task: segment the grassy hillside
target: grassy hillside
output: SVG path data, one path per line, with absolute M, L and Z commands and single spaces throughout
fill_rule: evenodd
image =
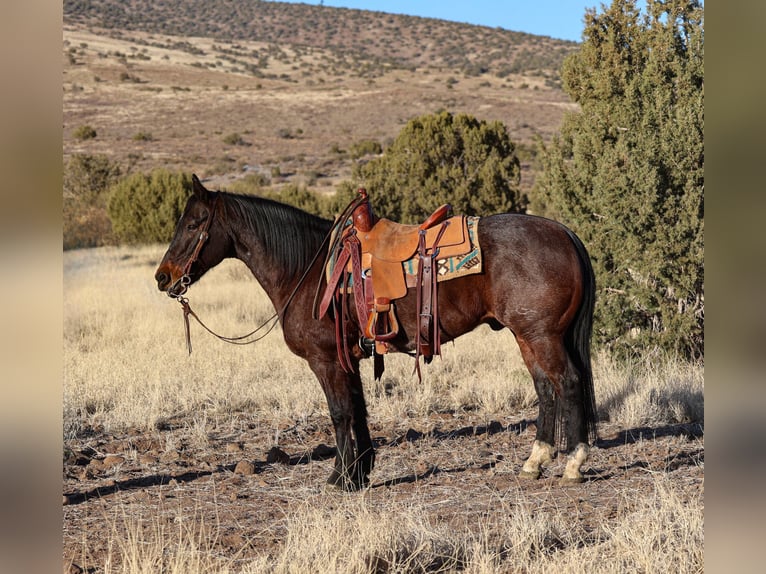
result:
M 64 0 L 64 23 L 80 23 L 112 30 L 140 31 L 178 36 L 196 36 L 228 41 L 245 40 L 332 50 L 349 58 L 366 60 L 378 67 L 406 68 L 439 67 L 473 75 L 488 73 L 501 77 L 514 73 L 537 71 L 555 78 L 564 57 L 577 47 L 576 43 L 501 29 L 467 25 L 433 19 L 341 8 L 254 0 L 232 2 L 223 0 L 137 0 L 127 3 L 116 0 Z

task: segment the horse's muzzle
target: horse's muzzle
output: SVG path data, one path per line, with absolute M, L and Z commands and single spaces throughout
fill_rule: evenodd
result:
M 158 289 L 161 291 L 166 291 L 170 285 L 171 279 L 170 275 L 162 271 L 158 271 L 155 275 L 155 278 L 157 282 Z

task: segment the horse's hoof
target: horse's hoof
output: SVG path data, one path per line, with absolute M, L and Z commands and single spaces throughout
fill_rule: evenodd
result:
M 541 471 L 528 471 L 522 469 L 519 473 L 519 478 L 526 480 L 535 480 L 539 479 L 541 475 Z
M 328 479 L 326 483 L 326 489 L 330 490 L 348 492 L 355 492 L 364 489 L 367 485 L 369 481 L 365 480 L 360 482 L 349 480 L 340 475 L 339 473 L 333 472 Z
M 558 483 L 562 486 L 574 485 L 583 483 L 585 481 L 584 477 L 580 476 L 574 477 L 569 477 L 563 476 Z

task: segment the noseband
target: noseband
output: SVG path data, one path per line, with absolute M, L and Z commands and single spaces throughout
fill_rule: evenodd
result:
M 169 297 L 180 300 L 187 291 L 191 281 L 189 274 L 192 265 L 196 262 L 203 247 L 209 238 L 209 230 L 215 215 L 219 199 L 219 193 L 216 192 L 207 220 L 204 223 L 193 252 L 182 269 L 182 275 L 166 290 Z

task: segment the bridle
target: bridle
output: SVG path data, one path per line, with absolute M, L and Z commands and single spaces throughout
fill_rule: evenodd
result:
M 277 311 L 250 333 L 236 337 L 223 336 L 215 332 L 206 325 L 190 307 L 188 299 L 184 296 L 191 282 L 191 278 L 189 274 L 192 265 L 196 262 L 203 247 L 209 238 L 209 230 L 215 215 L 219 200 L 220 192 L 215 192 L 215 197 L 208 217 L 203 226 L 194 249 L 182 270 L 182 274 L 167 290 L 168 297 L 178 300 L 183 309 L 186 341 L 189 355 L 192 351 L 189 322 L 190 315 L 207 331 L 218 339 L 228 343 L 242 345 L 250 344 L 258 341 L 270 333 L 279 321 L 280 317 L 284 318 L 284 314 L 321 253 L 323 248 L 330 238 L 334 227 L 326 235 L 317 251 L 283 306 L 281 310 Z M 271 324 L 266 332 L 253 339 L 249 339 L 268 325 Z M 349 212 L 348 207 L 343 214 Z
M 204 223 L 194 249 L 192 253 L 183 267 L 181 276 L 167 289 L 168 296 L 181 301 L 188 288 L 191 283 L 191 279 L 189 273 L 192 266 L 197 260 L 202 249 L 209 238 L 209 230 L 216 213 L 219 200 L 219 193 L 215 192 L 214 200 L 207 219 Z
M 192 351 L 189 321 L 190 314 L 205 330 L 221 340 L 233 344 L 247 344 L 252 343 L 266 336 L 274 327 L 278 321 L 274 321 L 268 330 L 256 339 L 246 340 L 278 317 L 277 313 L 268 318 L 263 324 L 248 334 L 238 337 L 228 337 L 217 334 L 206 325 L 191 308 L 188 299 L 184 296 L 191 283 L 190 271 L 192 266 L 198 259 L 201 251 L 209 238 L 209 230 L 216 213 L 220 196 L 220 192 L 215 192 L 215 196 L 207 219 L 203 225 L 193 251 L 183 267 L 181 276 L 168 288 L 167 293 L 170 298 L 175 299 L 180 303 L 183 309 L 186 342 L 189 355 Z

